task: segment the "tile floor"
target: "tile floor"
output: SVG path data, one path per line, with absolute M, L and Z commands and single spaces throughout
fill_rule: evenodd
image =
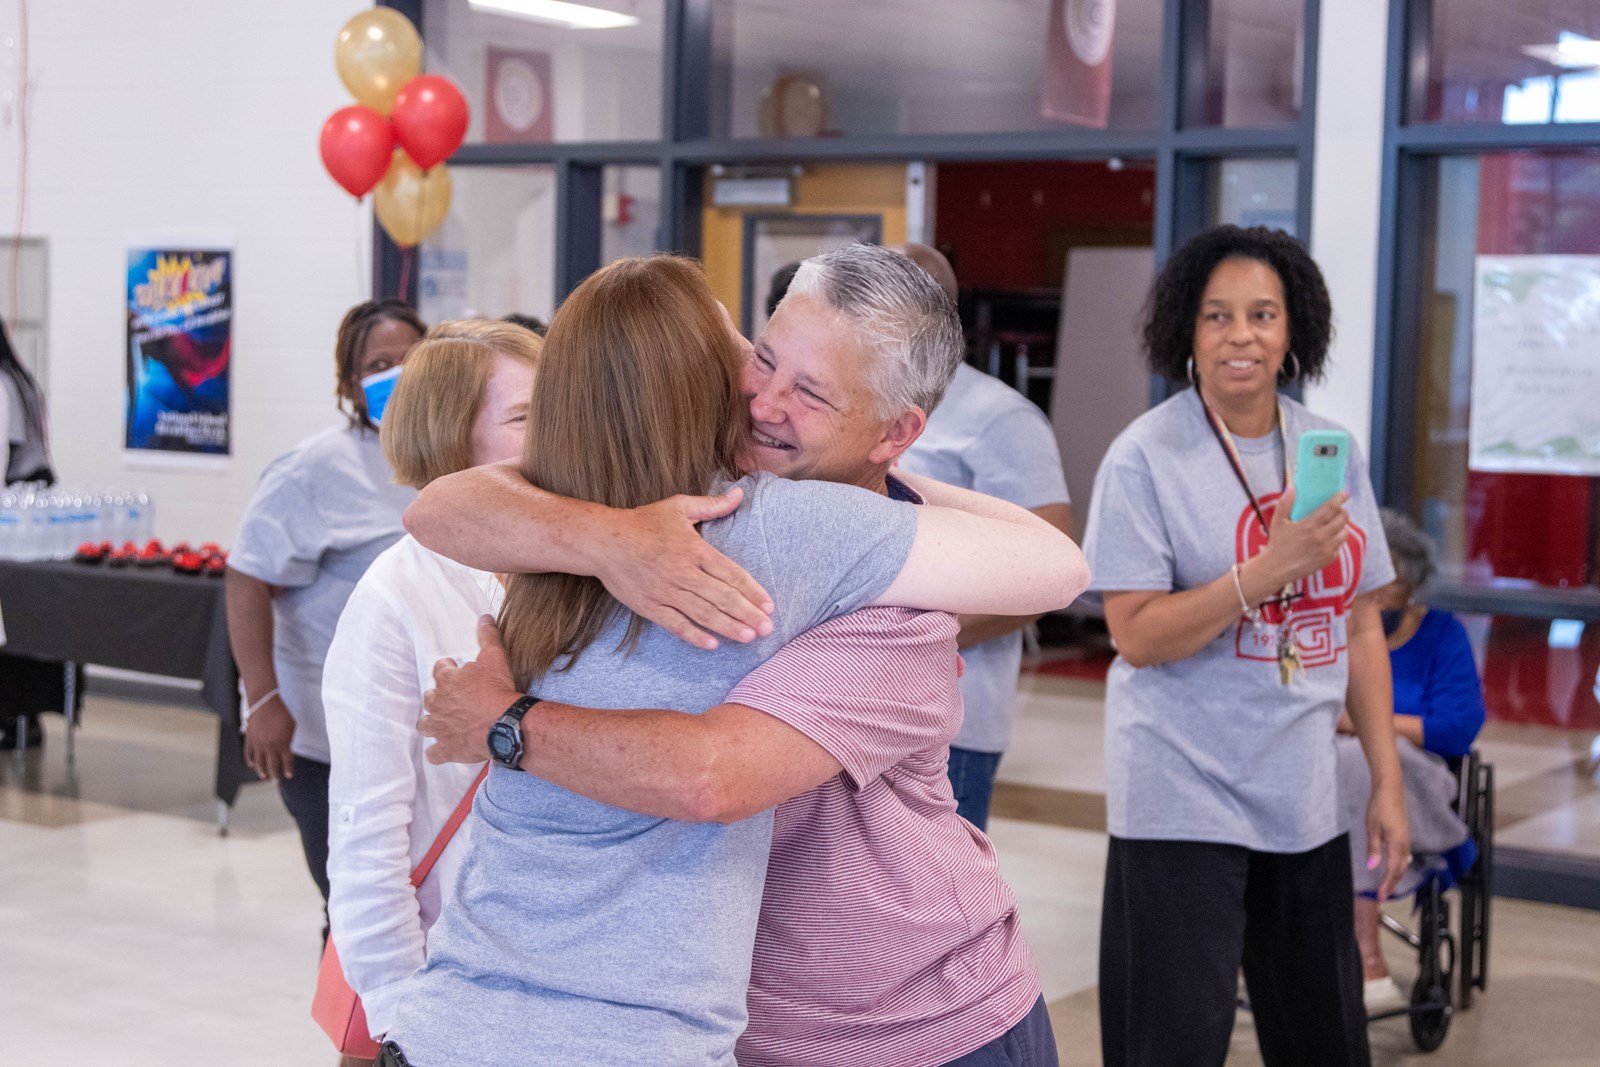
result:
M 293 828 L 269 786 L 245 789 L 226 838 L 218 836 L 210 787 L 214 720 L 202 713 L 91 697 L 74 774 L 66 773 L 61 720 L 49 716 L 47 748 L 22 762 L 0 757 L 0 1062 L 27 1066 L 103 1062 L 134 1067 L 198 1064 L 332 1064 L 335 1058 L 306 1013 L 317 960 L 318 900 L 303 866 Z M 1065 1066 L 1098 1064 L 1094 966 L 1104 850 L 1099 688 L 1093 684 L 1049 677 L 1028 680 L 1017 740 L 1004 765 L 992 833 L 1040 964 Z M 1403 1021 L 1376 1024 L 1373 1041 L 1377 1064 L 1548 1065 L 1600 1064 L 1600 914 L 1498 900 L 1489 992 L 1456 1020 L 1444 1048 L 1430 1058 L 1413 1054 Z M 1596 791 L 1571 782 L 1588 749 L 1552 731 L 1497 734 L 1484 742 L 1502 770 L 1502 787 L 1536 807 L 1540 797 L 1558 801 L 1507 826 L 1532 842 L 1587 847 L 1597 826 Z M 1229 1064 L 1258 1064 L 1247 1017 L 1242 1015 Z M 1392 962 L 1403 982 L 1413 965 L 1398 954 Z

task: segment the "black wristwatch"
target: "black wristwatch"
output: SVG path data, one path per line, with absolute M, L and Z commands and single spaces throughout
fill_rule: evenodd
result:
M 530 709 L 538 703 L 540 698 L 529 695 L 516 700 L 496 721 L 488 730 L 487 743 L 491 758 L 495 763 L 512 770 L 520 770 L 520 763 L 524 750 L 521 727 L 522 719 Z

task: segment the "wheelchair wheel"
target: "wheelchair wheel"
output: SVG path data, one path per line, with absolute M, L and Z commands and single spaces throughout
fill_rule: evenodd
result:
M 1459 987 L 1459 1003 L 1464 1011 L 1471 1007 L 1474 991 L 1486 989 L 1489 922 L 1494 854 L 1494 767 L 1482 763 L 1475 751 L 1470 757 L 1464 774 L 1462 814 L 1478 846 L 1478 856 L 1473 868 L 1461 881 L 1461 961 Z
M 1412 1037 L 1420 1051 L 1432 1053 L 1441 1046 L 1448 1032 L 1452 1013 L 1446 988 L 1442 985 L 1437 974 L 1430 975 L 1425 968 L 1414 985 L 1410 1000 L 1411 1010 L 1409 1021 Z

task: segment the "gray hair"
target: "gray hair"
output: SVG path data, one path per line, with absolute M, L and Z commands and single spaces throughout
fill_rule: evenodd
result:
M 1436 549 L 1432 540 L 1405 515 L 1392 509 L 1384 508 L 1381 513 L 1385 536 L 1398 579 L 1415 589 L 1423 587 L 1436 571 Z
M 789 293 L 814 297 L 846 318 L 871 356 L 867 383 L 877 401 L 878 416 L 891 419 L 914 405 L 931 415 L 965 356 L 965 342 L 954 302 L 929 274 L 906 257 L 881 246 L 853 244 L 804 261 L 790 284 Z

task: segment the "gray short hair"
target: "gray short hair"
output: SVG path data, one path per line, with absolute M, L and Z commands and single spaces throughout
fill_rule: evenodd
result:
M 853 244 L 804 261 L 795 275 L 788 291 L 816 298 L 848 319 L 872 357 L 867 378 L 881 418 L 893 418 L 913 405 L 930 414 L 938 404 L 965 355 L 964 339 L 954 302 L 928 273 L 904 256 L 880 246 Z
M 1398 579 L 1415 589 L 1423 586 L 1437 572 L 1436 549 L 1432 540 L 1405 515 L 1392 509 L 1384 508 L 1381 513 L 1385 536 Z

